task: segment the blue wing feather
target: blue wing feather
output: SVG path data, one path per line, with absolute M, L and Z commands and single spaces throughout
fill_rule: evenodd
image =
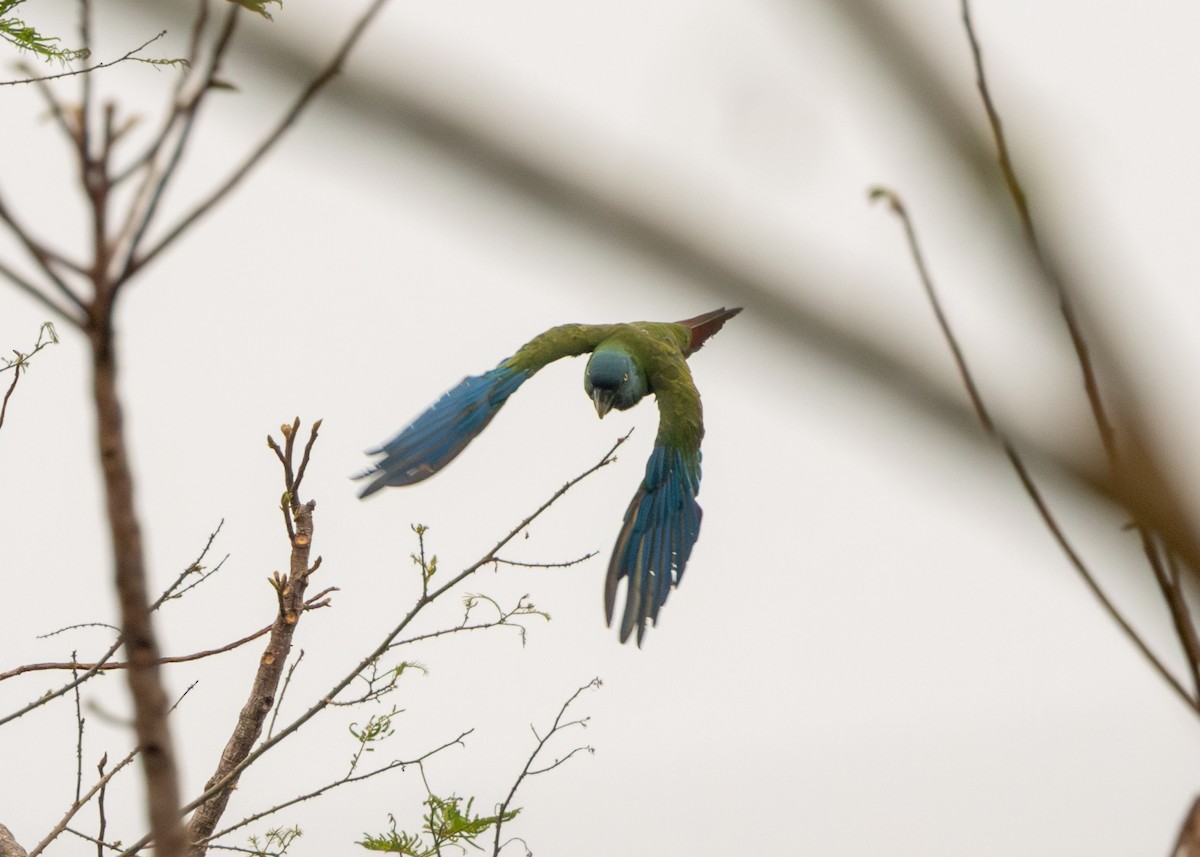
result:
M 699 534 L 701 510 L 695 499 L 699 492 L 701 452 L 690 453 L 661 444 L 655 447 L 647 463 L 646 474 L 626 513 L 624 524 L 616 542 L 607 575 L 605 597 L 606 620 L 612 624 L 617 588 L 622 579 L 627 581 L 625 606 L 620 624 L 620 640 L 625 642 L 636 628 L 639 647 L 644 636 L 647 622 L 654 623 L 673 586 L 678 584 Z
M 529 376 L 525 371 L 503 364 L 482 375 L 468 377 L 446 393 L 411 424 L 393 438 L 368 454 L 384 456 L 371 467 L 353 478 L 375 477 L 360 493 L 360 497 L 366 497 L 386 486 L 404 486 L 422 481 L 440 470 L 452 460 L 483 430 L 505 402 Z

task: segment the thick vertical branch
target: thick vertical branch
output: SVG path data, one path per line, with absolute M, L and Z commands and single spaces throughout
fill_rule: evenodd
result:
M 8 828 L 0 823 L 0 857 L 27 857 L 27 853 L 14 838 Z
M 90 332 L 93 362 L 93 390 L 97 416 L 97 436 L 106 496 L 122 630 L 129 666 L 126 675 L 134 705 L 134 724 L 145 777 L 151 829 L 158 857 L 178 857 L 185 852 L 184 830 L 179 817 L 179 793 L 177 772 L 167 718 L 168 707 L 159 672 L 159 650 L 151 622 L 141 533 L 135 511 L 133 485 L 117 388 L 117 370 L 111 325 L 102 322 Z
M 298 422 L 283 427 L 287 437 L 286 454 L 280 456 L 284 466 L 287 491 L 291 499 L 289 537 L 291 544 L 290 569 L 287 575 L 275 574 L 271 582 L 278 596 L 279 609 L 246 702 L 242 709 L 215 771 L 206 785 L 206 792 L 241 766 L 261 736 L 266 719 L 274 706 L 277 691 L 287 662 L 298 621 L 305 608 L 304 598 L 309 576 L 320 564 L 309 565 L 313 528 L 314 500 L 302 504 L 297 497 L 299 478 L 293 478 L 292 458 L 294 435 L 298 427 Z M 234 775 L 222 788 L 197 808 L 188 825 L 191 857 L 201 857 L 207 850 L 208 840 L 224 812 L 239 777 Z M 303 454 L 305 465 L 320 424 L 318 420 Z M 272 442 L 272 446 L 278 454 L 279 448 Z

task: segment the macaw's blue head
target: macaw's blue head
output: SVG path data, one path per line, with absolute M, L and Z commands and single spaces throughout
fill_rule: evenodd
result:
M 645 374 L 629 353 L 619 346 L 602 346 L 590 357 L 585 373 L 585 391 L 593 401 L 599 417 L 603 418 L 610 409 L 625 410 L 637 404 L 648 392 Z

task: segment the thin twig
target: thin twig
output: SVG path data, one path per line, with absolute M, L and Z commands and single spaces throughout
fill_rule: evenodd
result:
M 279 693 L 272 711 L 271 717 L 266 733 L 268 739 L 273 735 L 275 724 L 294 673 L 303 659 L 305 652 L 301 649 L 296 658 L 289 667 L 285 676 Z
M 900 198 L 888 189 L 877 187 L 870 192 L 873 200 L 884 199 L 902 222 L 912 258 L 943 335 L 950 347 L 968 395 L 984 429 L 1001 447 L 1046 526 L 1089 590 L 1149 663 L 1196 715 L 1200 716 L 1200 706 L 1154 653 L 1105 593 L 1092 573 L 1066 537 L 1016 450 L 992 419 L 976 386 L 956 337 L 945 315 L 924 260 L 912 222 Z
M 151 604 L 150 611 L 157 610 L 165 601 L 177 598 L 195 586 L 196 583 L 179 590 L 184 579 L 189 575 L 201 569 L 201 564 L 224 525 L 224 519 L 221 519 L 216 527 L 209 535 L 205 545 L 193 562 L 189 564 L 170 586 L 166 588 L 157 600 Z M 223 559 L 211 573 L 202 577 L 201 582 L 222 566 L 225 560 Z
M 539 568 L 547 569 L 552 568 L 568 568 L 582 563 L 596 556 L 599 551 L 592 551 L 578 558 L 566 561 L 540 563 L 523 561 L 510 560 L 500 557 L 495 557 L 495 563 L 514 567 L 534 569 Z
M 107 826 L 107 821 L 105 805 L 107 782 L 103 782 L 97 797 L 98 819 L 98 831 L 97 835 L 98 857 L 104 857 L 103 847 L 104 848 L 103 842 Z M 105 773 L 104 770 L 107 760 L 107 754 L 104 754 L 97 766 L 98 774 L 103 778 Z
M 75 630 L 98 628 L 113 631 L 119 634 L 120 628 L 109 623 L 99 622 L 88 622 L 70 625 L 42 634 L 37 635 L 35 639 L 48 639 L 55 636 Z
M 6 392 L 0 405 L 0 428 L 3 427 L 9 401 L 21 377 L 22 365 L 18 363 L 15 368 L 13 379 Z
M 167 31 L 164 30 L 122 56 L 116 59 L 79 69 L 75 69 L 34 78 L 26 78 L 0 81 L 0 86 L 10 86 L 34 83 L 42 83 L 59 79 L 81 75 L 87 80 L 90 73 L 114 66 L 120 63 L 132 60 L 142 61 L 135 56 L 154 42 L 165 36 Z
M 999 115 L 994 105 L 985 76 L 980 45 L 975 33 L 968 0 L 961 0 L 962 19 L 970 46 L 976 74 L 976 81 L 997 148 L 997 157 L 1003 178 L 1017 210 L 1022 229 L 1032 251 L 1045 273 L 1045 278 L 1057 298 L 1083 377 L 1086 393 L 1100 437 L 1111 465 L 1116 469 L 1117 451 L 1114 431 L 1106 413 L 1088 346 L 1065 288 L 1053 270 L 1040 245 L 1026 196 L 1017 175 L 1011 158 Z
M 74 690 L 75 711 L 77 728 L 76 741 L 76 758 L 77 764 L 74 802 L 78 803 L 80 799 L 82 779 L 82 769 L 83 739 L 85 720 L 82 713 L 79 687 L 76 683 Z M 78 671 L 76 667 L 73 671 L 73 678 L 78 678 Z M 75 660 L 76 652 L 72 651 L 72 660 Z
M 79 830 L 68 825 L 64 830 L 65 833 L 71 834 L 85 841 L 96 845 L 98 857 L 104 857 L 105 853 L 105 849 L 115 852 L 119 852 L 122 846 L 117 842 L 108 842 Z
M 562 706 L 551 727 L 545 736 L 538 736 L 536 731 L 530 726 L 538 742 L 502 803 L 497 807 L 493 857 L 499 857 L 501 846 L 500 838 L 505 815 L 515 796 L 518 789 L 526 778 L 550 771 L 564 763 L 582 750 L 592 751 L 590 747 L 578 747 L 549 765 L 540 769 L 532 769 L 533 764 L 547 743 L 556 733 L 575 725 L 586 726 L 587 718 L 564 723 L 563 718 L 570 705 L 586 690 L 602 687 L 600 678 L 595 678 L 587 684 L 578 688 Z
M 372 778 L 376 776 L 396 769 L 419 764 L 435 755 L 455 745 L 463 745 L 464 739 L 475 730 L 469 729 L 451 740 L 427 752 L 416 759 L 408 760 L 397 760 L 374 770 L 362 774 L 348 775 L 308 793 L 296 797 L 244 818 L 236 823 L 208 837 L 205 841 L 212 842 L 236 830 L 291 806 L 317 797 L 338 787 Z
M 93 40 L 92 35 L 92 0 L 79 0 L 79 18 L 80 38 L 83 49 L 90 57 Z M 80 114 L 82 121 L 91 115 L 93 100 L 92 78 L 90 74 L 83 74 L 80 80 Z M 84 140 L 83 149 L 87 149 L 86 139 L 87 129 L 82 127 L 81 134 Z M 46 86 L 43 80 L 40 85 Z M 159 39 L 164 34 L 160 32 Z
M 103 665 L 117 650 L 123 644 L 123 638 L 119 637 L 93 668 L 88 670 L 62 687 L 43 696 L 12 713 L 0 718 L 0 726 L 17 719 L 37 708 L 69 692 L 101 671 Z
M 294 496 L 299 496 L 299 489 L 309 462 L 312 448 L 317 438 L 319 430 L 322 424 L 322 419 L 317 419 L 313 424 L 310 431 L 310 436 L 303 451 L 300 465 L 296 473 L 295 479 L 290 489 Z
M 92 664 L 69 662 L 51 662 L 22 665 L 11 670 L 0 674 L 0 682 L 26 673 L 41 671 L 86 669 L 92 672 L 129 669 L 131 665 L 128 661 L 111 662 L 103 660 Z M 273 626 L 268 625 L 251 634 L 217 648 L 199 651 L 187 655 L 162 657 L 157 661 L 160 665 L 192 662 L 232 651 L 267 634 Z M 329 606 L 329 601 L 324 597 L 333 592 L 338 591 L 337 587 L 329 587 L 306 601 L 304 607 L 306 611 Z M 79 682 L 72 682 L 71 687 L 77 687 Z
M 34 849 L 29 852 L 29 857 L 36 857 L 56 838 L 61 834 L 78 811 L 90 801 L 92 797 L 99 793 L 116 774 L 133 761 L 140 751 L 139 749 L 134 749 L 107 774 L 103 774 L 100 778 L 82 798 L 74 803 L 60 821 Z
M 413 643 L 442 637 L 458 633 L 502 627 L 512 627 L 519 630 L 523 630 L 519 624 L 506 621 L 508 617 L 504 616 L 490 622 L 468 625 L 462 625 L 417 635 L 394 642 L 388 650 L 394 650 Z
M 101 658 L 83 674 L 71 682 L 55 691 L 48 693 L 21 709 L 9 715 L 0 718 L 0 726 L 18 718 L 32 710 L 45 704 L 69 692 L 76 687 L 99 673 L 124 642 L 123 636 L 119 636 Z M 150 612 L 157 611 L 191 569 L 190 565 L 160 596 L 150 607 Z M 10 674 L 0 674 L 0 681 Z M 19 674 L 20 668 L 12 673 Z M 210 542 L 215 533 L 210 538 Z

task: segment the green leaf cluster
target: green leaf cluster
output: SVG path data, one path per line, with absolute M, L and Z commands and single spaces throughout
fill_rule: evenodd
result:
M 71 49 L 60 47 L 58 38 L 40 33 L 36 28 L 9 14 L 26 0 L 0 0 L 0 37 L 21 51 L 34 54 L 48 61 L 53 60 L 64 62 L 88 58 L 89 52 L 85 49 Z
M 357 843 L 368 850 L 403 855 L 407 857 L 433 857 L 440 854 L 443 846 L 455 846 L 465 853 L 464 844 L 481 850 L 475 840 L 497 824 L 512 820 L 521 810 L 516 809 L 492 816 L 471 815 L 474 798 L 468 799 L 463 809 L 462 798 L 453 794 L 445 799 L 431 794 L 425 802 L 429 809 L 425 815 L 422 833 L 430 837 L 431 842 L 427 846 L 421 834 L 413 834 L 396 830 L 396 820 L 392 817 L 392 828 L 388 833 L 375 836 L 367 834 Z

